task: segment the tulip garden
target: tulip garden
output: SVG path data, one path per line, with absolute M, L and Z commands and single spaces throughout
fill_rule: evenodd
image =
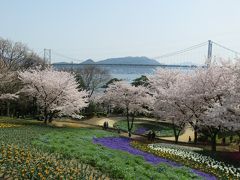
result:
M 216 175 L 216 177 L 224 179 L 239 179 L 240 177 L 240 168 L 238 168 L 232 165 L 219 161 L 216 160 L 208 156 L 205 156 L 200 153 L 203 149 L 199 148 L 183 146 L 167 144 L 162 143 L 158 144 L 150 144 L 146 145 L 140 144 L 138 142 L 134 142 L 132 143 L 133 147 L 138 148 L 147 152 L 149 152 L 165 158 L 171 159 L 177 162 L 181 162 L 181 163 L 186 165 L 186 166 L 195 168 Z
M 15 179 L 187 179 L 239 179 L 239 175 L 240 169 L 231 165 L 223 163 L 206 156 L 200 154 L 201 148 L 192 148 L 176 145 L 162 144 L 144 144 L 140 142 L 133 141 L 126 137 L 120 137 L 117 133 L 94 128 L 69 128 L 67 127 L 59 128 L 49 125 L 44 125 L 41 121 L 32 120 L 14 119 L 1 117 L 0 120 L 0 138 L 1 142 L 0 149 L 0 177 L 4 179 L 12 178 Z

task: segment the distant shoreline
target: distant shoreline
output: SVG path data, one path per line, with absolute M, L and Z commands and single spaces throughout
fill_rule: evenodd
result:
M 158 64 L 103 64 L 95 63 L 87 64 L 71 63 L 54 63 L 50 65 L 55 66 L 141 66 L 158 67 L 180 67 L 187 68 L 187 67 L 191 68 L 204 67 L 204 66 L 188 65 L 174 65 Z

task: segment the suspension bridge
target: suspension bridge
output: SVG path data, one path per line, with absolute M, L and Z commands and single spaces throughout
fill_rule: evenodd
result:
M 203 42 L 183 49 L 164 54 L 159 56 L 151 57 L 151 59 L 157 60 L 160 64 L 133 64 L 135 63 L 127 64 L 109 64 L 93 63 L 97 66 L 103 66 L 101 65 L 108 66 L 159 66 L 182 67 L 193 66 L 191 67 L 198 66 L 206 66 L 210 65 L 213 61 L 217 61 L 221 59 L 228 59 L 235 60 L 240 58 L 240 52 L 234 50 L 225 46 L 214 41 L 210 40 Z M 88 63 L 80 64 L 84 61 L 77 58 L 68 56 L 58 52 L 52 49 L 44 49 L 43 56 L 44 60 L 50 64 L 53 62 L 54 66 L 70 66 L 79 65 L 84 66 L 93 65 L 92 63 Z M 69 62 L 67 63 L 56 63 L 58 62 Z

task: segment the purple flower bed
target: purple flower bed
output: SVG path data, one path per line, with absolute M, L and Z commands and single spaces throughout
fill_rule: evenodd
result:
M 130 144 L 131 140 L 129 138 L 117 137 L 106 137 L 104 138 L 93 138 L 93 142 L 97 144 L 100 144 L 106 147 L 113 149 L 125 151 L 131 154 L 141 156 L 148 162 L 154 165 L 156 165 L 160 163 L 165 163 L 172 166 L 177 167 L 183 166 L 181 164 L 162 158 L 158 156 L 152 155 L 154 154 L 149 153 L 133 148 Z M 216 177 L 194 169 L 192 169 L 192 172 L 202 177 L 207 180 L 216 180 Z
M 147 131 L 149 130 L 143 127 L 142 127 L 137 129 L 133 132 L 137 134 L 143 134 Z

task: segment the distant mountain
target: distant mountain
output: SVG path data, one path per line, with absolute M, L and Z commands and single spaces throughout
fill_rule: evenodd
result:
M 92 59 L 88 59 L 83 62 L 79 64 L 94 64 L 95 63 Z
M 159 65 L 161 64 L 157 61 L 156 60 L 145 57 L 121 57 L 119 58 L 111 58 L 104 60 L 102 60 L 95 63 L 100 64 L 134 64 L 151 65 Z
M 88 59 L 80 63 L 81 64 L 127 64 L 131 65 L 132 64 L 149 65 L 162 65 L 159 62 L 153 59 L 148 58 L 143 56 L 141 57 L 133 57 L 129 56 L 129 57 L 110 58 L 109 59 L 101 60 L 96 62 L 91 59 Z M 59 62 L 57 63 L 52 63 L 55 64 L 71 64 L 67 62 Z

